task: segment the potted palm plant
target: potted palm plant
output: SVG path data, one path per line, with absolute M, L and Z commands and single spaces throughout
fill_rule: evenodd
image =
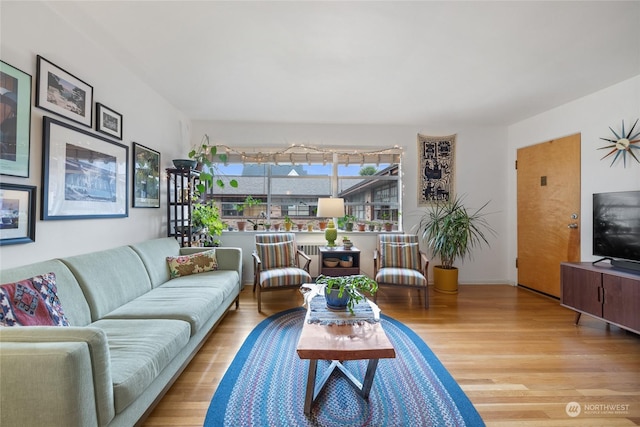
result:
M 348 309 L 353 315 L 353 306 L 364 299 L 363 291 L 373 295 L 377 292 L 378 286 L 376 281 L 364 275 L 338 276 L 329 276 L 321 275 L 316 278 L 316 283 L 325 286 L 325 298 L 327 302 L 327 307 L 334 310 L 344 310 Z
M 434 287 L 436 291 L 456 294 L 458 289 L 458 269 L 452 265 L 457 258 L 464 259 L 470 257 L 473 249 L 484 244 L 488 245 L 487 234 L 495 235 L 495 231 L 491 228 L 485 218 L 486 214 L 483 210 L 489 203 L 489 201 L 473 212 L 464 206 L 462 198 L 457 197 L 451 200 L 438 202 L 430 208 L 423 216 L 418 225 L 422 238 L 430 249 L 433 255 L 440 258 L 442 264 L 434 267 Z

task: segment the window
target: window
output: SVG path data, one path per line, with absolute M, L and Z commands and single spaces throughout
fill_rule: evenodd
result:
M 317 202 L 318 197 L 344 197 L 346 214 L 355 216 L 361 222 L 391 220 L 398 223 L 401 189 L 400 151 L 396 149 L 368 152 L 337 153 L 332 151 L 312 152 L 283 152 L 267 154 L 261 153 L 253 154 L 237 153 L 228 149 L 227 164 L 217 164 L 218 172 L 228 179 L 237 179 L 238 187 L 212 188 L 207 196 L 220 204 L 223 220 L 232 225 L 241 218 L 250 219 L 255 223 L 278 222 L 287 216 L 295 222 L 305 222 L 316 220 Z M 248 195 L 259 201 L 257 205 L 242 206 Z

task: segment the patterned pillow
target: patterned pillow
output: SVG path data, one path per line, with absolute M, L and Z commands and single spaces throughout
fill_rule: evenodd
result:
M 397 242 L 391 242 L 383 244 L 382 248 L 381 267 L 396 267 L 407 268 L 416 270 L 420 270 L 420 262 L 419 243 L 415 242 L 413 243 Z
M 0 285 L 0 326 L 69 326 L 57 294 L 56 279 L 54 272 L 11 283 Z
M 286 242 L 270 243 L 263 244 L 261 243 L 256 243 L 257 252 L 262 264 L 262 269 L 265 270 L 275 268 L 296 267 L 296 262 L 295 258 L 296 254 L 296 247 L 295 242 L 291 241 Z
M 215 249 L 193 254 L 166 258 L 170 272 L 170 277 L 175 278 L 203 272 L 217 270 L 218 266 Z

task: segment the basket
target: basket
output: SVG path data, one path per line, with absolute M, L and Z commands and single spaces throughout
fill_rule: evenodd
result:
M 353 265 L 353 261 L 351 260 L 340 260 L 340 266 L 345 268 L 352 267 Z
M 323 261 L 324 265 L 327 267 L 331 268 L 335 267 L 339 264 L 340 260 L 336 258 L 325 258 Z

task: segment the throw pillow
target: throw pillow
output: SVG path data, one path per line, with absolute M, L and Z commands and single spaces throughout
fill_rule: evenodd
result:
M 382 250 L 382 267 L 392 267 L 407 268 L 416 270 L 420 270 L 420 262 L 419 243 L 390 242 L 383 245 Z
M 286 241 L 288 242 L 268 243 L 256 243 L 257 252 L 262 264 L 262 269 L 265 270 L 275 268 L 296 267 L 296 260 L 295 258 L 297 249 L 294 241 Z
M 69 326 L 57 294 L 56 278 L 54 273 L 49 273 L 12 283 L 0 285 L 0 326 Z
M 175 278 L 203 272 L 217 270 L 218 267 L 215 249 L 193 254 L 166 258 L 170 272 L 170 277 Z

